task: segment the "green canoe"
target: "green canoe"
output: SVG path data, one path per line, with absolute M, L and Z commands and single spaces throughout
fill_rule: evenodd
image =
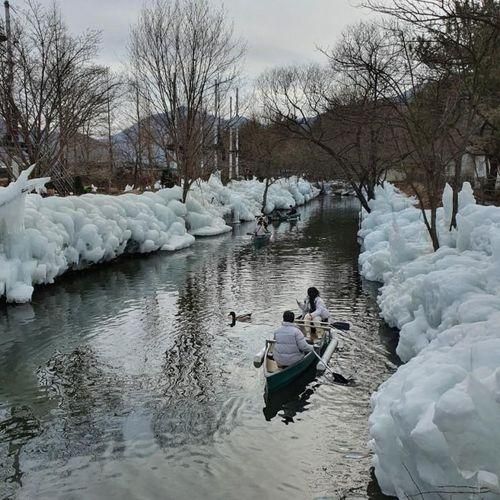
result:
M 301 215 L 298 213 L 291 215 L 286 214 L 282 215 L 276 215 L 272 217 L 269 218 L 270 222 L 281 222 L 296 221 L 301 219 Z
M 280 369 L 272 358 L 272 352 L 275 342 L 274 340 L 267 340 L 264 361 L 263 365 L 268 391 L 274 391 L 280 389 L 293 382 L 305 371 L 310 367 L 317 364 L 318 359 L 312 351 L 306 354 L 302 360 L 284 369 Z M 325 330 L 321 338 L 315 344 L 315 351 L 321 356 L 328 345 L 331 338 L 330 330 Z
M 271 233 L 265 233 L 267 234 L 257 235 L 253 235 L 253 237 L 252 237 L 254 245 L 263 245 L 269 242 L 271 238 Z

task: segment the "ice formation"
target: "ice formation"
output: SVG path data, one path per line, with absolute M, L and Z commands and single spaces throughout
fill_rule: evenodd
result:
M 265 183 L 254 180 L 231 181 L 226 187 L 222 183 L 218 174 L 213 174 L 207 182 L 197 181 L 192 188 L 192 195 L 208 210 L 216 214 L 229 217 L 235 221 L 252 221 L 257 214 L 261 213 Z M 269 186 L 265 213 L 269 213 L 276 209 L 287 209 L 291 206 L 302 205 L 319 195 L 319 190 L 311 186 L 309 182 L 294 177 L 287 179 L 279 179 Z
M 39 193 L 48 179 L 27 179 L 33 168 L 21 173 L 17 181 L 0 190 L 0 298 L 5 297 L 8 302 L 29 302 L 35 285 L 53 283 L 56 277 L 70 269 L 80 269 L 93 264 L 109 261 L 125 253 L 146 253 L 159 250 L 174 251 L 190 246 L 197 237 L 218 235 L 232 230 L 225 222 L 222 216 L 231 216 L 233 220 L 253 220 L 259 210 L 265 184 L 257 181 L 235 181 L 224 187 L 216 174 L 207 182 L 196 182 L 185 203 L 181 203 L 182 189 L 177 187 L 139 194 L 132 193 L 133 186 L 127 186 L 124 194 L 113 196 L 91 193 L 80 196 L 42 198 Z M 276 182 L 269 190 L 267 210 L 305 203 L 320 192 L 307 182 L 294 178 Z M 34 190 L 39 194 L 26 194 Z
M 384 492 L 402 498 L 414 497 L 439 498 L 452 494 L 454 498 L 473 498 L 491 499 L 500 497 L 500 249 L 500 208 L 476 205 L 470 185 L 465 183 L 460 195 L 456 230 L 449 231 L 451 212 L 451 189 L 445 189 L 442 208 L 438 212 L 440 249 L 434 253 L 419 211 L 413 201 L 389 185 L 377 189 L 376 200 L 371 202 L 372 212 L 364 217 L 359 234 L 363 238 L 364 248 L 359 260 L 362 274 L 369 279 L 383 282 L 379 300 L 382 315 L 389 324 L 400 329 L 400 339 L 397 351 L 403 361 L 407 361 L 373 396 L 370 423 L 371 445 L 375 453 L 374 461 L 377 477 Z

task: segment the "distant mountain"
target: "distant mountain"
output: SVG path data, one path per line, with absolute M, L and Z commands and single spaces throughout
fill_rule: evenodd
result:
M 134 145 L 136 144 L 139 131 L 139 126 L 137 121 L 125 129 L 113 135 L 112 139 L 118 154 L 122 157 L 122 161 L 135 161 L 136 151 Z M 152 128 L 153 132 L 158 138 L 162 136 L 166 127 L 167 115 L 163 113 L 158 113 L 142 120 L 143 124 L 143 130 L 147 130 L 148 128 Z M 164 151 L 156 145 L 151 145 L 151 155 L 143 151 L 143 163 L 147 164 L 149 160 L 150 155 L 156 164 L 165 164 L 165 158 Z M 233 127 L 242 126 L 250 120 L 243 116 L 229 120 L 221 118 L 221 130 L 228 129 L 231 124 Z M 207 114 L 207 122 L 212 125 L 215 118 L 213 114 Z
M 93 162 L 107 162 L 109 154 L 107 137 L 89 137 L 78 132 L 70 142 L 68 154 L 69 160 L 74 162 L 81 163 L 81 158 L 86 157 Z M 139 127 L 137 122 L 112 136 L 112 140 L 117 161 L 131 164 L 135 163 L 137 154 L 135 146 L 137 139 Z M 164 150 L 155 144 L 151 144 L 149 150 L 142 152 L 142 163 L 147 166 L 150 161 L 156 165 L 166 165 Z M 148 126 L 153 127 L 154 132 L 159 138 L 165 128 L 166 114 L 157 114 L 143 120 L 144 128 Z M 242 116 L 232 120 L 232 126 L 241 126 L 248 122 L 248 118 Z M 0 117 L 0 138 L 4 136 L 7 132 L 5 120 Z M 221 126 L 222 130 L 228 128 L 230 122 L 226 119 L 221 119 Z M 215 119 L 212 114 L 208 114 L 207 119 L 210 123 Z

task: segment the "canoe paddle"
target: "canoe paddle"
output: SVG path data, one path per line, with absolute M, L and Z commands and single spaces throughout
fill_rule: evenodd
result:
M 344 331 L 349 331 L 350 329 L 350 324 L 346 322 L 342 322 L 338 321 L 340 322 L 334 322 L 330 324 L 333 328 Z
M 331 327 L 339 330 L 346 331 L 350 331 L 350 324 L 347 322 L 343 322 L 339 321 L 330 323 L 328 322 L 315 322 L 311 320 L 306 320 L 299 318 L 295 319 L 295 323 L 303 325 L 312 327 L 312 328 L 316 327 L 323 328 Z
M 342 375 L 338 373 L 333 372 L 328 366 L 315 351 L 312 351 L 319 361 L 321 361 L 324 365 L 326 369 L 333 377 L 335 382 L 337 382 L 345 385 L 349 384 L 352 380 L 353 379 L 348 379 Z

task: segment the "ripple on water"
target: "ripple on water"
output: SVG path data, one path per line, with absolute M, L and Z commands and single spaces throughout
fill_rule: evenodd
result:
M 64 277 L 55 285 L 37 290 L 32 305 L 0 310 L 0 463 L 0 497 L 39 498 L 164 498 L 166 487 L 171 498 L 267 498 L 270 492 L 279 499 L 380 497 L 371 480 L 367 422 L 370 393 L 389 375 L 388 363 L 394 363 L 392 332 L 380 327 L 373 287 L 360 280 L 357 269 L 357 204 L 325 198 L 302 209 L 303 219 L 293 229 L 279 225 L 275 243 L 256 249 L 245 233 L 251 228 L 243 224 L 232 235 L 198 241 L 189 251 L 125 258 L 115 263 Z M 350 388 L 330 383 L 327 375 L 316 380 L 314 372 L 282 394 L 265 395 L 262 373 L 252 367 L 252 358 L 279 323 L 284 309 L 296 309 L 295 299 L 302 299 L 311 284 L 318 287 L 336 319 L 351 322 L 351 331 L 342 333 L 341 346 L 330 366 L 341 374 L 355 374 L 356 384 Z M 241 313 L 252 312 L 252 323 L 229 326 L 227 314 L 232 310 Z

